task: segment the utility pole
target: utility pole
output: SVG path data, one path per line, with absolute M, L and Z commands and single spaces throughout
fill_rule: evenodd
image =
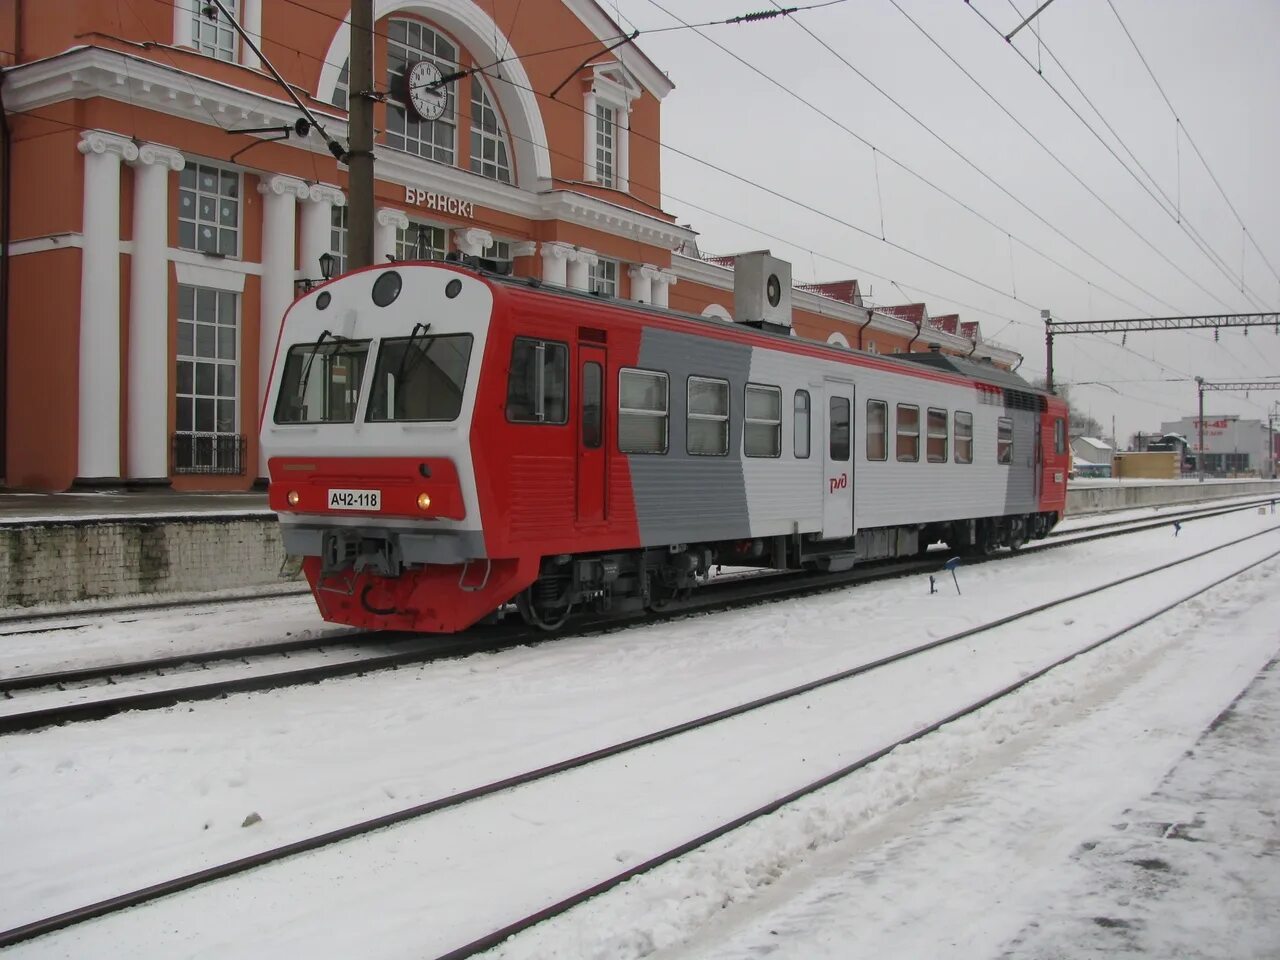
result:
M 372 265 L 374 258 L 374 182 L 373 129 L 374 90 L 373 73 L 373 0 L 352 0 L 351 8 L 349 98 L 349 148 L 347 160 L 349 171 L 348 269 L 354 269 Z
M 1053 325 L 1050 309 L 1041 309 L 1041 315 L 1045 325 L 1046 335 L 1046 388 L 1048 392 L 1053 393 L 1054 389 L 1053 337 L 1054 338 Z
M 1204 468 L 1204 386 L 1205 382 L 1203 377 L 1196 376 L 1195 380 L 1198 390 L 1198 440 L 1197 467 L 1198 481 L 1202 483 L 1205 479 Z

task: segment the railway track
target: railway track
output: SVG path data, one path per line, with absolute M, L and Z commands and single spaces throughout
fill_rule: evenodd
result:
M 845 669 L 746 702 L 495 781 L 148 886 L 0 932 L 0 948 L 253 869 L 486 798 L 492 797 L 726 721 L 761 712 L 775 705 L 946 648 L 950 648 L 1014 624 L 1022 625 L 1051 610 L 1055 621 L 1061 620 L 1063 609 L 1126 585 L 1252 542 L 1276 537 L 1280 524 L 1116 580 L 1041 603 L 976 626 L 856 664 Z M 1264 554 L 1222 576 L 1210 574 L 1214 579 L 1181 593 L 1176 599 L 1050 659 L 939 717 L 935 717 L 819 777 L 721 823 L 617 873 L 560 898 L 555 903 L 515 919 L 439 956 L 439 960 L 461 960 L 491 947 L 513 935 L 688 852 L 868 766 L 903 745 L 922 738 L 1009 695 L 1054 670 L 1133 631 L 1227 581 L 1280 556 L 1275 543 L 1267 543 Z
M 297 640 L 0 679 L 0 736 L 60 724 L 98 720 L 131 710 L 147 710 L 359 675 L 375 671 L 547 642 L 550 635 L 511 623 L 476 629 L 461 635 L 390 637 L 386 634 L 354 632 L 335 638 Z M 660 613 L 579 621 L 555 638 L 589 635 L 677 617 L 715 612 L 745 603 L 772 601 L 940 569 L 942 553 L 924 559 L 863 566 L 839 575 L 770 571 L 753 576 L 717 578 L 701 587 L 693 597 Z M 1269 498 L 1223 507 L 1178 512 L 1153 520 L 1113 521 L 1025 546 L 1024 553 L 1124 535 L 1252 509 L 1275 501 Z M 154 675 L 150 688 L 95 698 L 87 684 L 98 684 L 97 689 L 119 687 L 124 678 Z M 239 663 L 249 670 L 233 676 L 207 679 L 208 668 Z M 299 654 L 310 654 L 315 663 L 270 670 L 270 665 Z M 327 659 L 326 650 L 352 648 L 356 656 Z M 973 559 L 971 563 L 1005 560 L 1017 555 L 1011 552 Z M 184 676 L 199 677 L 199 682 L 174 682 Z

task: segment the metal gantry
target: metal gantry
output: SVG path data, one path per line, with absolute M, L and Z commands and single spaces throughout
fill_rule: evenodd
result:
M 1280 335 L 1280 313 L 1276 312 L 1143 318 L 1091 321 L 1071 321 L 1053 320 L 1048 310 L 1042 310 L 1041 315 L 1045 323 L 1046 339 L 1046 380 L 1049 390 L 1053 391 L 1053 338 L 1058 335 L 1145 332 L 1168 330 L 1241 328 L 1256 327 L 1271 327 Z

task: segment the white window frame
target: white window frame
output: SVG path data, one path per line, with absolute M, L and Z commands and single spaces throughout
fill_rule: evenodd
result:
M 502 118 L 491 92 L 479 73 L 471 75 L 469 141 L 470 171 L 486 178 L 509 184 L 513 183 L 513 171 L 511 147 L 504 132 Z M 486 159 L 483 155 L 488 144 L 493 144 L 494 159 Z M 479 156 L 475 149 L 477 138 L 480 151 Z
M 619 62 L 597 64 L 593 69 L 592 81 L 584 98 L 584 180 L 624 192 L 629 192 L 630 128 L 631 103 L 642 94 L 642 89 Z M 612 140 L 612 176 L 604 176 L 598 167 L 597 150 L 603 133 L 602 122 L 607 122 Z M 600 107 L 613 111 L 610 117 L 602 117 Z
M 260 66 L 256 55 L 243 44 L 239 36 L 229 24 L 224 28 L 231 31 L 231 45 L 226 56 L 218 56 L 212 50 L 204 49 L 197 39 L 196 21 L 198 17 L 205 23 L 200 12 L 205 0 L 174 0 L 173 45 L 189 47 L 226 62 L 238 63 L 256 69 Z M 230 0 L 228 5 L 255 44 L 261 45 L 261 17 L 263 0 Z
M 339 276 L 346 272 L 348 259 L 349 237 L 349 207 L 345 204 L 333 204 L 331 210 L 330 241 L 330 251 L 335 259 L 333 271 L 333 276 Z
M 730 385 L 728 380 L 698 376 L 688 376 L 687 381 L 687 403 L 686 452 L 692 456 L 728 456 L 730 425 Z M 713 422 L 722 425 L 722 431 L 720 448 L 716 450 L 692 450 L 689 439 L 690 435 L 689 427 L 695 422 Z M 718 387 L 723 400 L 724 414 L 705 412 L 695 412 L 693 390 L 695 384 Z
M 415 120 L 410 116 L 409 108 L 397 99 L 399 92 L 393 89 L 387 99 L 386 144 L 393 149 L 452 166 L 457 164 L 459 135 L 455 84 L 448 84 L 443 88 L 447 93 L 447 106 L 440 118 L 430 121 Z M 390 19 L 387 25 L 388 74 L 385 81 L 391 88 L 390 53 L 394 47 L 397 53 L 404 52 L 406 61 L 412 63 L 425 59 L 434 63 L 444 75 L 456 72 L 460 49 L 454 41 L 434 28 L 418 19 L 397 16 Z M 441 42 L 452 49 L 453 59 L 409 45 L 407 27 L 404 41 L 390 36 L 397 24 L 407 24 L 436 37 L 433 47 Z M 437 140 L 436 134 L 447 128 L 448 145 Z M 405 127 L 402 131 L 392 130 L 392 124 L 402 119 Z M 422 136 L 423 130 L 433 131 L 429 139 Z M 399 146 L 392 142 L 393 137 L 402 141 Z M 414 127 L 417 134 L 409 134 Z
M 189 429 L 183 429 L 182 424 L 175 421 L 174 434 L 192 436 L 194 452 L 196 440 L 204 437 L 213 438 L 213 460 L 209 470 L 202 470 L 194 464 L 185 466 L 173 465 L 176 472 L 183 473 L 218 472 L 217 453 L 217 438 L 223 436 L 240 436 L 240 399 L 242 383 L 242 322 L 243 296 L 239 293 L 219 288 L 179 283 L 176 321 L 180 330 L 183 324 L 191 325 L 192 349 L 185 353 L 175 348 L 174 404 L 176 409 L 179 399 L 185 397 L 191 400 L 192 415 Z M 232 357 L 221 357 L 218 334 L 228 326 L 219 321 L 218 305 L 223 297 L 232 299 Z M 201 431 L 196 408 L 201 399 L 213 402 L 213 429 Z M 198 368 L 201 363 L 213 365 L 213 393 L 205 393 L 198 390 Z M 202 355 L 199 350 L 199 332 L 202 327 L 212 327 L 214 331 L 213 352 L 211 356 Z M 232 368 L 234 381 L 231 397 L 223 397 L 218 386 L 219 370 L 225 367 Z M 191 363 L 191 392 L 179 392 L 176 368 L 183 363 Z M 217 404 L 223 400 L 230 400 L 232 413 L 230 430 L 219 429 Z M 199 320 L 198 300 L 202 297 L 213 297 L 214 303 L 212 324 Z M 182 301 L 184 289 L 192 292 L 191 317 L 183 317 Z
M 618 297 L 618 278 L 620 271 L 619 261 L 602 257 L 598 257 L 589 267 L 589 290 L 593 293 L 598 293 L 614 298 Z
M 245 207 L 244 203 L 243 176 L 241 172 L 215 163 L 208 163 L 201 160 L 189 160 L 179 175 L 178 238 L 177 248 L 234 259 L 240 258 Z M 214 221 L 208 221 L 200 216 L 200 198 L 211 196 L 200 187 L 200 178 L 203 171 L 217 172 L 218 186 L 213 196 L 216 208 Z M 236 224 L 228 226 L 221 223 L 221 206 L 223 202 L 232 199 L 236 202 Z M 200 247 L 200 231 L 203 226 L 215 230 L 215 243 L 212 250 Z M 232 232 L 235 240 L 232 252 L 222 250 L 221 234 L 224 230 Z M 224 174 L 229 174 L 235 178 L 235 198 L 223 193 Z M 194 240 L 190 246 L 182 242 L 182 226 L 184 222 L 192 223 Z M 183 193 L 191 193 L 194 204 L 191 216 L 184 216 L 182 201 Z M 189 176 L 194 178 L 194 186 L 187 186 L 184 182 Z
M 411 220 L 407 228 L 397 228 L 396 235 L 395 259 L 399 261 L 419 259 L 418 233 L 420 229 L 428 232 L 433 237 L 433 244 L 424 251 L 429 254 L 423 259 L 434 260 L 443 260 L 448 251 L 448 228 L 434 223 Z M 434 240 L 437 236 L 440 241 L 439 246 L 434 245 Z
M 782 391 L 779 386 L 755 383 L 747 383 L 744 392 L 744 415 L 743 448 L 745 456 L 755 458 L 777 458 L 781 456 Z M 750 399 L 753 393 L 758 396 L 769 396 L 776 400 L 777 418 L 752 417 L 747 415 L 751 405 Z M 770 428 L 771 446 L 764 452 L 753 451 L 751 440 L 753 426 Z M 759 435 L 762 431 L 756 430 L 754 434 Z
M 670 435 L 669 426 L 670 400 L 670 386 L 668 374 L 664 372 L 637 368 L 621 368 L 619 372 L 618 389 L 618 448 L 621 453 L 633 455 L 663 455 L 668 452 Z M 663 443 L 661 450 L 652 450 L 628 449 L 623 446 L 623 426 L 624 418 L 651 417 L 661 418 Z M 628 407 L 623 405 L 624 381 L 629 377 L 640 377 L 661 381 L 664 389 L 663 404 L 662 409 L 643 407 Z

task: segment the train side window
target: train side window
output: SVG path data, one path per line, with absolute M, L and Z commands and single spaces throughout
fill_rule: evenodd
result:
M 973 460 L 973 416 L 971 412 L 956 411 L 954 415 L 954 461 L 959 464 L 971 464 Z
M 807 459 L 810 455 L 810 394 L 804 390 L 796 390 L 794 397 L 794 434 L 793 438 L 794 448 L 794 456 L 798 459 Z
M 514 341 L 509 376 L 506 415 L 509 422 L 524 423 L 563 424 L 567 422 L 568 404 L 567 372 L 568 368 L 568 349 L 566 344 L 517 336 Z
M 582 442 L 584 448 L 595 449 L 602 445 L 602 386 L 603 374 L 601 364 L 594 362 L 587 362 L 583 368 L 582 403 Z
M 899 403 L 896 409 L 896 459 L 901 462 L 914 462 L 919 460 L 920 434 L 919 406 Z
M 868 400 L 866 407 L 866 456 L 869 461 L 887 461 L 887 403 L 879 400 Z
M 744 436 L 744 451 L 747 457 L 779 457 L 781 452 L 781 391 L 779 387 L 754 384 L 747 384 L 745 395 Z
M 927 461 L 933 463 L 945 463 L 948 458 L 948 411 L 940 408 L 929 408 L 927 412 L 927 422 L 926 451 Z
M 1066 452 L 1066 425 L 1064 419 L 1058 417 L 1055 421 L 1055 454 L 1060 455 Z
M 729 430 L 729 383 L 725 380 L 691 376 L 687 380 L 687 399 L 686 450 L 690 455 L 709 456 L 725 456 L 728 452 Z
M 1002 464 L 1012 464 L 1013 456 L 1013 422 L 1011 418 L 1000 417 L 998 421 L 997 452 L 997 463 Z
M 842 397 L 830 397 L 829 402 L 829 459 L 833 462 L 844 462 L 850 459 L 850 401 Z
M 618 437 L 619 450 L 624 453 L 653 454 L 665 454 L 668 446 L 669 382 L 667 374 L 659 372 L 633 369 L 622 369 L 619 373 L 619 414 Z

